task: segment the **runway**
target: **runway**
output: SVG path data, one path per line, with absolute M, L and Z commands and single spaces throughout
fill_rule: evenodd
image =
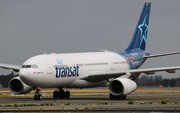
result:
M 43 94 L 44 92 L 46 96 L 43 96 L 43 100 L 39 101 L 35 101 L 33 98 L 33 92 L 29 94 L 26 94 L 30 96 L 13 96 L 2 98 L 0 98 L 0 102 L 1 108 L 0 106 L 0 111 L 5 108 L 4 106 L 4 105 L 8 105 L 10 106 L 6 106 L 6 108 L 11 109 L 16 108 L 16 111 L 19 110 L 30 108 L 41 110 L 54 109 L 66 110 L 65 109 L 83 110 L 86 108 L 90 110 L 96 109 L 97 110 L 105 110 L 109 109 L 114 110 L 120 110 L 124 109 L 128 110 L 131 109 L 142 110 L 142 109 L 146 110 L 150 110 L 155 109 L 153 110 L 163 109 L 167 109 L 164 111 L 173 110 L 180 111 L 180 93 L 179 88 L 175 89 L 155 89 L 157 88 L 150 89 L 146 88 L 140 90 L 140 89 L 133 93 L 129 95 L 128 95 L 126 100 L 110 100 L 109 97 L 109 91 L 106 89 L 90 89 L 80 90 L 77 92 L 73 92 L 74 89 L 70 90 L 71 94 L 71 95 L 70 99 L 53 99 L 52 96 L 52 91 L 54 90 L 43 90 L 45 91 L 41 93 Z M 167 104 L 161 104 L 162 99 L 163 100 L 167 100 Z M 131 100 L 135 103 L 131 105 L 127 103 Z M 39 105 L 37 106 L 26 106 L 29 104 Z M 9 94 L 8 90 L 7 90 L 3 92 Z M 1 95 L 3 91 L 4 90 L 1 90 Z M 14 105 L 15 104 L 18 106 L 14 107 Z M 48 104 L 47 106 L 44 104 Z
M 104 102 L 108 102 L 108 103 L 113 101 L 115 103 L 126 103 L 130 100 L 133 100 L 135 102 L 160 102 L 162 100 L 167 100 L 171 102 L 179 102 L 180 100 L 180 94 L 177 94 L 168 93 L 164 94 L 132 94 L 128 95 L 126 100 L 111 100 L 109 99 L 109 95 L 96 95 L 90 96 L 92 95 L 86 96 L 71 96 L 70 99 L 54 99 L 51 97 L 43 97 L 43 100 L 39 101 L 36 101 L 32 98 L 34 97 L 14 97 L 0 98 L 0 104 L 4 104 L 19 103 L 54 103 L 54 102 L 63 104 L 64 103 L 70 102 L 71 103 L 93 103 Z
M 0 89 L 0 93 L 1 97 L 2 97 L 2 95 L 8 96 L 6 98 L 0 98 L 0 104 L 9 103 L 9 104 L 14 103 L 43 103 L 52 102 L 56 101 L 58 103 L 62 103 L 69 102 L 73 103 L 84 102 L 86 103 L 93 102 L 95 103 L 104 101 L 109 102 L 113 101 L 109 99 L 109 90 L 106 88 L 93 88 L 89 89 L 70 89 L 71 95 L 70 99 L 58 99 L 54 100 L 52 95 L 54 90 L 50 89 L 45 89 L 41 91 L 41 93 L 43 96 L 43 100 L 39 101 L 35 101 L 33 98 L 34 94 L 34 91 L 25 95 L 19 96 L 10 96 L 11 94 L 9 90 L 7 89 Z M 145 102 L 158 102 L 162 100 L 177 101 L 177 102 L 180 101 L 180 88 L 153 88 L 149 87 L 151 88 L 140 88 L 135 91 L 135 92 L 128 95 L 126 100 L 112 100 L 115 102 L 122 102 L 126 103 L 130 100 L 134 100 L 136 102 L 144 101 Z

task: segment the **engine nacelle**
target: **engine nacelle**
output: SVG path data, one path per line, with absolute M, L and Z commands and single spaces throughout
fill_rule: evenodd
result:
M 110 93 L 116 96 L 122 95 L 126 95 L 136 90 L 137 86 L 137 84 L 135 82 L 128 78 L 117 78 L 115 79 L 114 79 L 110 82 L 109 87 Z
M 16 77 L 12 78 L 9 82 L 8 87 L 13 94 L 25 94 L 29 92 L 33 89 L 31 86 L 27 85 L 21 81 L 19 77 Z

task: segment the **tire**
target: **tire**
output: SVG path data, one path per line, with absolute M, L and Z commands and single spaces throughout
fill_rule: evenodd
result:
M 61 99 L 64 99 L 65 98 L 65 94 L 64 90 L 57 92 L 59 93 L 58 97 Z
M 122 95 L 122 100 L 126 100 L 126 95 L 124 95 L 123 97 Z
M 110 98 L 111 100 L 115 98 L 115 96 L 110 93 Z
M 117 100 L 121 100 L 122 99 L 121 96 L 115 96 L 116 101 Z
M 38 95 L 36 93 L 34 96 L 34 100 L 37 100 L 38 99 Z
M 42 95 L 40 93 L 38 96 L 38 100 L 42 100 Z
M 66 91 L 65 94 L 66 99 L 69 99 L 70 97 L 70 92 L 68 91 Z
M 53 94 L 54 99 L 56 99 L 58 97 L 57 92 L 58 91 L 54 91 Z

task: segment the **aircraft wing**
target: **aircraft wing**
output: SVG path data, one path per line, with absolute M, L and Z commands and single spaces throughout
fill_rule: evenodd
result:
M 11 69 L 17 72 L 19 72 L 19 71 L 21 67 L 20 65 L 7 64 L 0 63 L 0 67 L 6 69 Z
M 137 74 L 145 73 L 146 74 L 155 74 L 155 72 L 161 71 L 165 71 L 169 73 L 174 73 L 177 71 L 175 70 L 180 70 L 180 66 L 175 66 L 177 67 L 162 67 L 156 68 L 140 69 L 127 70 L 121 71 L 117 71 L 101 72 L 94 72 L 88 73 L 84 75 L 81 77 L 80 78 L 81 80 L 85 80 L 93 82 L 99 82 L 97 81 L 107 80 L 112 78 L 121 77 L 119 76 L 130 74 L 130 75 Z M 127 77 L 129 77 L 128 75 Z

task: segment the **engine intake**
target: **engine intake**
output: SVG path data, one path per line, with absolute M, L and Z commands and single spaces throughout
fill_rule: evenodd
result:
M 9 82 L 8 87 L 13 94 L 25 94 L 29 92 L 33 89 L 31 86 L 27 85 L 21 81 L 19 77 L 16 77 L 12 78 Z
M 110 93 L 116 96 L 122 95 L 126 95 L 136 90 L 137 86 L 137 84 L 135 82 L 128 78 L 117 78 L 115 79 L 114 79 L 110 82 L 109 87 Z

